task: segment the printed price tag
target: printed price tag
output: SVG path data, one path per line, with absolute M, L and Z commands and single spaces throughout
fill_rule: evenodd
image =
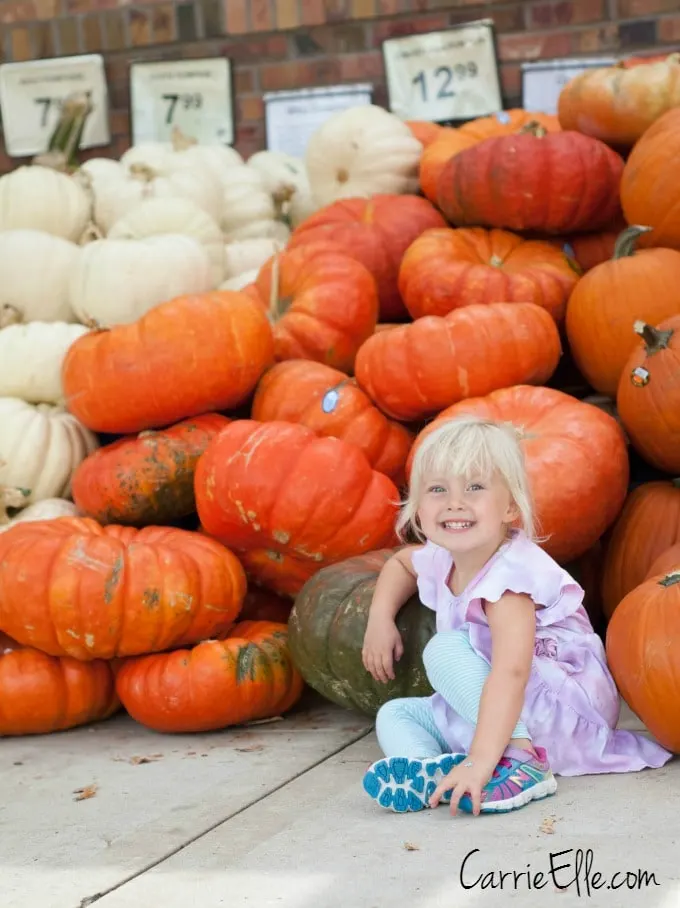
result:
M 10 156 L 17 157 L 40 154 L 46 151 L 50 137 L 56 125 L 64 98 L 76 92 L 87 92 L 92 104 L 92 109 L 85 126 L 80 147 L 89 148 L 108 145 L 110 141 L 108 114 L 108 93 L 102 55 L 95 54 L 28 62 L 3 64 L 0 68 L 0 105 L 6 149 Z
M 526 110 L 553 115 L 557 113 L 559 95 L 566 83 L 585 70 L 591 68 L 599 68 L 613 65 L 616 61 L 614 57 L 604 58 L 566 58 L 522 64 L 522 105 Z
M 146 141 L 169 142 L 174 126 L 201 144 L 231 144 L 234 140 L 233 106 L 230 61 L 222 58 L 135 64 L 131 65 L 130 80 L 132 135 L 134 145 Z
M 442 121 L 473 118 L 488 115 L 503 108 L 493 36 L 493 20 L 481 20 L 445 31 L 388 40 L 383 43 L 383 50 L 391 110 L 404 120 Z

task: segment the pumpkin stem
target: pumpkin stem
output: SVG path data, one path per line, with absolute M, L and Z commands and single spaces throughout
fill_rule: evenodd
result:
M 86 315 L 82 320 L 82 324 L 90 330 L 99 332 L 111 330 L 108 328 L 103 326 L 95 319 L 91 317 Z
M 673 330 L 664 331 L 647 324 L 643 321 L 639 320 L 634 323 L 634 330 L 643 340 L 645 344 L 645 352 L 647 356 L 651 356 L 668 347 L 668 344 L 674 333 Z
M 548 134 L 548 130 L 536 120 L 533 120 L 523 126 L 519 131 L 519 135 L 526 134 L 532 135 L 538 138 L 542 138 Z
M 129 171 L 130 175 L 139 180 L 146 183 L 152 182 L 156 178 L 156 173 L 149 165 L 139 162 L 129 165 Z
M 19 509 L 25 506 L 26 500 L 30 494 L 30 490 L 22 488 L 15 488 L 0 486 L 0 525 L 5 525 L 10 522 L 10 518 L 8 514 L 8 509 Z
M 673 571 L 665 576 L 659 581 L 659 585 L 665 587 L 669 587 L 674 585 L 680 583 L 680 571 Z
M 84 231 L 80 238 L 78 245 L 85 245 L 96 240 L 104 239 L 104 235 L 100 228 L 92 221 L 90 221 Z
M 617 238 L 612 259 L 615 260 L 633 255 L 635 251 L 635 246 L 637 241 L 640 236 L 651 231 L 653 228 L 648 226 L 634 225 L 625 229 Z
M 78 167 L 76 156 L 87 120 L 93 109 L 92 103 L 88 94 L 84 92 L 77 92 L 70 95 L 64 100 L 56 126 L 49 140 L 46 151 L 34 157 L 32 163 L 41 166 L 50 167 L 55 170 L 66 173 L 70 173 Z
M 0 310 L 0 329 L 13 325 L 22 323 L 23 319 L 22 315 L 17 308 L 9 304 L 3 304 Z
M 198 141 L 194 138 L 186 135 L 176 124 L 172 129 L 171 134 L 171 140 L 172 148 L 174 152 L 185 150 L 197 145 Z

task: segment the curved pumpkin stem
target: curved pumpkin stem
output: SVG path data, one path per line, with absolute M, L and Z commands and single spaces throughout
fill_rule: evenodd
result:
M 616 241 L 612 260 L 615 260 L 633 255 L 635 251 L 635 246 L 639 237 L 646 233 L 651 232 L 652 227 L 639 225 L 633 225 L 625 229 L 618 237 Z
M 18 309 L 10 304 L 3 304 L 0 310 L 0 329 L 22 323 L 23 319 L 22 315 Z
M 137 162 L 130 165 L 129 168 L 129 172 L 131 176 L 145 183 L 151 183 L 156 177 L 156 173 L 149 165 Z
M 92 101 L 86 92 L 77 92 L 68 96 L 63 102 L 58 121 L 49 141 L 47 149 L 42 153 L 35 156 L 32 160 L 33 164 L 51 168 L 60 172 L 69 173 L 78 167 L 76 156 L 87 120 L 93 109 Z
M 26 500 L 30 494 L 30 490 L 22 488 L 15 488 L 0 486 L 0 525 L 5 525 L 10 522 L 10 518 L 8 514 L 8 509 L 19 509 L 25 506 Z
M 536 120 L 533 120 L 526 124 L 519 130 L 519 134 L 528 134 L 538 138 L 542 138 L 548 134 L 548 130 Z
M 665 587 L 669 587 L 674 585 L 680 583 L 680 571 L 673 571 L 665 576 L 659 581 L 659 585 Z
M 186 150 L 198 144 L 198 141 L 194 138 L 185 134 L 176 124 L 171 131 L 171 143 L 173 151 L 179 151 Z
M 634 330 L 643 340 L 645 344 L 645 352 L 647 356 L 651 356 L 668 347 L 668 344 L 674 333 L 673 330 L 664 331 L 647 324 L 643 321 L 639 320 L 634 323 Z

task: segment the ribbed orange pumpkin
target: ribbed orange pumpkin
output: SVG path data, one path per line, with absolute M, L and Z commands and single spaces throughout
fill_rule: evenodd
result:
M 563 564 L 585 555 L 617 517 L 625 500 L 629 481 L 629 465 L 624 435 L 617 421 L 600 409 L 554 389 L 519 385 L 499 390 L 485 397 L 468 399 L 446 409 L 420 433 L 413 447 L 407 470 L 420 442 L 444 420 L 470 414 L 513 424 L 523 432 L 522 442 L 540 536 L 549 537 L 541 546 L 554 558 Z M 559 466 L 559 483 L 555 478 Z
M 610 618 L 621 600 L 645 579 L 652 565 L 670 546 L 680 543 L 680 480 L 649 482 L 635 488 L 628 497 L 612 532 L 606 551 L 602 584 L 604 613 Z
M 628 593 L 618 606 L 608 626 L 606 638 L 607 660 L 617 685 L 624 699 L 662 746 L 675 753 L 680 753 L 680 621 L 680 570 L 648 579 Z
M 406 314 L 398 289 L 398 270 L 404 254 L 413 241 L 426 229 L 446 226 L 441 214 L 426 200 L 412 195 L 375 195 L 368 199 L 353 199 L 341 200 L 324 207 L 303 222 L 293 233 L 289 242 L 289 248 L 296 248 L 321 241 L 335 243 L 346 254 L 354 258 L 368 269 L 374 277 L 378 288 L 380 317 L 383 321 L 404 320 Z
M 245 574 L 236 556 L 215 541 L 197 533 L 172 528 L 150 527 L 141 530 L 113 525 L 102 527 L 90 518 L 61 518 L 17 525 L 0 536 L 0 629 L 24 645 L 33 646 L 53 656 L 68 655 L 84 661 L 153 652 L 189 643 L 228 631 L 238 615 L 246 592 Z
M 153 308 L 136 322 L 90 333 L 78 339 L 69 349 L 64 361 L 62 378 L 68 409 L 82 422 L 93 431 L 121 434 L 166 426 L 185 418 L 212 411 L 236 407 L 247 399 L 264 370 L 273 360 L 273 340 L 271 330 L 263 309 L 245 294 L 225 291 L 181 297 Z
M 125 708 L 136 721 L 158 732 L 173 733 L 210 731 L 264 718 L 279 716 L 289 710 L 300 698 L 305 683 L 290 658 L 287 625 L 264 621 L 243 621 L 233 627 L 225 638 L 202 641 L 192 649 L 146 656 L 126 661 L 117 675 L 117 690 Z
M 53 657 L 33 648 L 24 647 L 0 632 L 0 736 L 11 736 L 45 734 L 64 730 L 107 718 L 121 708 L 115 689 L 115 679 L 110 663 L 100 660 L 84 663 L 68 657 Z
M 680 314 L 653 327 L 642 322 L 636 322 L 633 329 L 643 340 L 633 351 L 622 372 L 617 393 L 617 407 L 620 418 L 635 448 L 648 463 L 670 474 L 680 473 Z
M 461 306 L 503 302 L 531 302 L 543 307 L 558 321 L 563 320 L 569 295 L 579 279 L 579 268 L 564 252 L 547 242 L 527 241 L 509 231 L 466 228 L 460 229 L 433 229 L 422 234 L 407 251 L 402 262 L 399 278 L 400 292 L 414 320 L 426 315 L 442 316 Z
M 275 255 L 262 267 L 255 282 L 246 289 L 268 313 L 273 325 L 275 359 L 279 361 L 300 358 L 316 361 L 347 372 L 352 371 L 356 354 L 363 341 L 374 332 L 378 315 L 378 299 L 375 281 L 367 269 L 353 258 L 323 243 L 283 251 Z
M 559 241 L 559 245 L 562 250 L 576 261 L 584 273 L 588 272 L 594 267 L 613 258 L 617 239 L 625 227 L 623 223 L 620 228 L 591 233 L 576 234 L 566 237 L 563 241 Z
M 307 427 L 286 422 L 259 423 L 248 419 L 232 423 L 212 442 L 200 460 L 196 472 L 196 498 L 199 517 L 204 530 L 242 554 L 242 561 L 256 581 L 282 594 L 292 594 L 322 566 L 393 543 L 398 491 L 389 478 L 373 469 L 360 448 L 336 438 L 322 438 Z
M 532 303 L 490 303 L 486 305 L 471 305 L 455 310 L 445 317 L 426 316 L 411 324 L 373 335 L 360 349 L 356 363 L 356 377 L 359 385 L 386 415 L 402 421 L 415 420 L 433 414 L 462 399 L 486 394 L 496 389 L 518 384 L 544 384 L 554 372 L 561 354 L 559 333 L 555 322 L 546 310 Z
M 412 133 L 424 147 L 428 146 L 440 136 L 444 128 L 433 122 L 427 121 L 406 121 L 406 125 L 408 126 Z
M 160 431 L 147 430 L 134 437 L 122 439 L 99 449 L 79 465 L 72 478 L 73 498 L 81 513 L 105 524 L 114 523 L 139 527 L 170 522 L 195 512 L 194 473 L 198 460 L 212 438 L 229 423 L 229 419 L 219 414 L 205 414 Z
M 293 360 L 277 365 L 267 372 L 260 381 L 252 404 L 252 419 L 263 422 L 282 421 L 298 423 L 311 429 L 321 436 L 332 436 L 356 445 L 363 451 L 373 468 L 385 474 L 398 484 L 404 480 L 404 466 L 414 437 L 404 427 L 384 416 L 352 379 L 323 365 L 302 360 Z

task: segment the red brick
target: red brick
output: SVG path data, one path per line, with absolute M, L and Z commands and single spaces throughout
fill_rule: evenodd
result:
M 301 57 L 317 56 L 340 53 L 358 53 L 370 48 L 369 31 L 370 26 L 366 22 L 359 21 L 351 23 L 329 25 L 296 32 L 291 37 L 291 46 L 296 56 Z
M 661 42 L 675 42 L 680 41 L 680 17 L 660 19 L 658 23 L 658 37 Z
M 60 0 L 35 0 L 36 18 L 42 20 L 51 19 L 58 15 L 61 11 L 60 4 Z
M 366 80 L 370 81 L 384 79 L 384 66 L 382 54 L 377 51 L 366 53 L 344 55 L 338 58 L 340 63 L 340 75 L 341 81 L 361 81 Z
M 297 27 L 300 23 L 300 13 L 299 0 L 274 0 L 276 27 L 279 29 L 291 29 Z
M 104 37 L 105 47 L 107 51 L 115 51 L 125 49 L 125 34 L 124 11 L 119 9 L 102 13 L 101 18 Z
M 235 88 L 237 95 L 254 91 L 255 87 L 255 71 L 252 69 L 239 68 L 235 71 L 234 76 Z
M 129 126 L 129 114 L 127 110 L 112 110 L 109 114 L 109 122 L 112 136 L 125 136 L 128 134 Z
M 504 64 L 500 69 L 500 76 L 502 93 L 504 97 L 520 97 L 522 90 L 522 83 L 521 68 L 519 64 Z
M 77 19 L 73 17 L 63 18 L 55 20 L 55 27 L 57 35 L 57 40 L 61 54 L 66 56 L 75 55 L 81 52 L 81 45 Z
M 103 38 L 101 24 L 98 14 L 90 16 L 84 16 L 81 18 L 83 49 L 85 53 L 96 53 L 101 51 L 103 47 Z
M 318 25 L 323 24 L 326 20 L 326 16 L 324 8 L 324 0 L 299 0 L 300 4 L 300 14 L 302 25 Z
M 130 43 L 135 47 L 145 46 L 151 44 L 151 32 L 149 16 L 147 11 L 139 9 L 130 9 L 128 12 L 128 24 L 130 39 Z
M 250 96 L 240 96 L 237 100 L 237 114 L 239 122 L 246 121 L 256 121 L 261 119 L 264 115 L 264 102 L 261 95 L 252 95 Z
M 587 29 L 576 32 L 572 35 L 573 44 L 572 53 L 576 54 L 585 53 L 594 53 L 604 51 L 613 51 L 618 50 L 620 44 L 618 30 L 616 24 L 610 24 L 594 29 Z
M 401 3 L 400 0 L 377 0 L 377 12 L 379 16 L 395 15 L 402 11 Z
M 245 0 L 224 0 L 225 4 L 225 14 L 226 30 L 227 34 L 242 34 L 248 32 L 249 28 L 248 13 L 248 2 Z
M 523 7 L 520 5 L 516 5 L 499 9 L 485 10 L 480 11 L 479 18 L 489 18 L 493 20 L 495 31 L 500 33 L 511 31 L 522 31 L 525 29 Z M 448 18 L 450 25 L 456 25 L 463 24 L 470 21 L 471 14 L 469 10 L 460 10 L 449 14 Z
M 449 25 L 449 17 L 444 15 L 419 18 L 404 18 L 396 20 L 380 21 L 375 23 L 373 28 L 374 38 L 374 46 L 379 47 L 383 41 L 393 38 L 406 37 L 416 33 L 423 33 L 446 29 Z
M 272 31 L 275 27 L 274 11 L 271 0 L 246 0 L 250 6 L 251 28 L 254 31 Z
M 350 13 L 350 18 L 373 18 L 376 14 L 376 0 L 351 0 Z
M 213 55 L 226 56 L 238 63 L 257 63 L 268 60 L 287 59 L 289 55 L 288 41 L 285 35 L 278 34 L 265 38 L 260 36 L 234 40 L 229 42 L 221 42 L 213 51 Z M 206 48 L 199 44 L 198 48 L 202 48 L 202 53 L 198 56 L 206 56 Z
M 176 40 L 176 25 L 173 5 L 164 5 L 154 6 L 151 11 L 151 15 L 153 39 L 156 44 L 169 44 Z
M 618 18 L 622 19 L 642 17 L 646 17 L 655 14 L 667 12 L 678 12 L 678 0 L 618 0 Z
M 10 25 L 16 22 L 22 22 L 31 21 L 36 18 L 36 8 L 33 0 L 10 0 L 0 5 L 0 25 Z
M 498 53 L 500 61 L 533 60 L 567 56 L 571 51 L 571 33 L 562 32 L 553 34 L 537 33 L 532 34 L 502 35 L 498 37 Z
M 267 65 L 263 65 L 260 70 L 260 86 L 263 91 L 271 91 L 320 85 L 332 84 L 340 79 L 340 58 L 327 58 L 313 61 L 299 61 Z
M 535 29 L 548 28 L 589 23 L 603 20 L 607 17 L 604 0 L 556 0 L 556 2 L 541 2 L 525 6 L 526 18 L 526 25 L 529 30 Z
M 13 62 L 22 62 L 30 60 L 33 58 L 30 36 L 28 28 L 23 26 L 11 29 L 11 58 Z

